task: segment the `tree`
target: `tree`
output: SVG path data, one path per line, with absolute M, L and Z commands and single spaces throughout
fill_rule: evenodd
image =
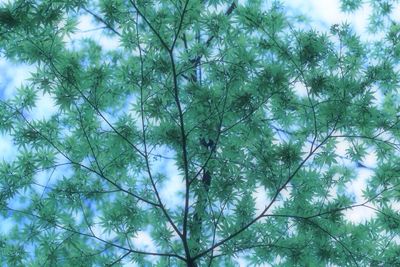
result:
M 0 166 L 0 216 L 14 221 L 11 231 L 0 236 L 0 261 L 9 266 L 122 266 L 134 261 L 140 266 L 237 266 L 237 258 L 246 258 L 251 265 L 270 264 L 274 266 L 400 266 L 400 249 L 398 242 L 400 230 L 399 200 L 399 155 L 398 74 L 400 26 L 390 17 L 396 1 L 370 1 L 373 8 L 370 30 L 382 34 L 379 41 L 362 41 L 349 24 L 332 25 L 329 32 L 320 32 L 304 24 L 299 17 L 290 16 L 282 4 L 265 1 L 249 1 L 242 5 L 235 1 L 133 0 L 91 1 L 17 0 L 0 6 L 0 51 L 6 59 L 37 66 L 28 83 L 19 88 L 14 98 L 0 100 L 0 130 L 12 136 L 19 155 L 12 161 L 3 161 Z M 86 39 L 73 46 L 66 41 L 75 30 L 80 13 L 90 15 L 105 35 L 119 38 L 119 49 L 106 51 L 92 39 Z M 347 190 L 369 152 L 376 154 L 377 161 L 360 202 Z M 59 111 L 47 120 L 32 120 L 31 111 L 41 94 L 51 95 Z M 163 194 L 173 174 L 166 171 L 165 162 L 176 166 L 183 190 L 172 196 Z M 361 208 L 373 210 L 376 215 L 363 223 L 354 223 L 344 215 Z M 132 241 L 142 232 L 150 234 L 156 248 L 141 249 Z M 360 7 L 363 2 L 342 0 L 342 10 L 353 11 Z M 338 155 L 336 147 L 346 140 L 348 145 L 345 156 Z M 37 174 L 47 175 L 45 184 L 38 181 Z M 178 199 L 180 204 L 173 206 L 170 199 Z M 255 203 L 265 198 L 261 208 Z M 16 200 L 21 208 L 12 207 Z

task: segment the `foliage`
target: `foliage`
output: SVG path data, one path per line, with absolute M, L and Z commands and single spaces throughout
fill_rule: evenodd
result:
M 5 59 L 37 66 L 27 84 L 18 89 L 14 98 L 0 100 L 0 131 L 12 137 L 19 154 L 13 161 L 0 163 L 0 215 L 14 223 L 12 229 L 0 237 L 0 262 L 8 266 L 120 266 L 133 262 L 141 266 L 237 266 L 237 258 L 246 258 L 251 265 L 270 264 L 274 266 L 398 266 L 400 257 L 399 236 L 399 156 L 400 120 L 398 112 L 399 25 L 390 18 L 396 1 L 370 1 L 373 11 L 370 29 L 385 36 L 377 41 L 364 42 L 348 24 L 332 25 L 330 32 L 319 32 L 290 16 L 282 4 L 268 1 L 249 1 L 245 4 L 227 1 L 102 0 L 98 1 L 16 0 L 0 6 L 0 51 Z M 68 40 L 76 32 L 80 15 L 90 16 L 105 35 L 118 39 L 119 48 L 106 50 L 93 39 L 87 38 L 72 46 Z M 377 156 L 377 163 L 363 193 L 361 202 L 348 190 L 359 170 L 358 166 L 370 152 Z M 50 94 L 59 110 L 48 119 L 36 120 L 31 116 L 38 98 Z M 345 214 L 362 208 L 373 210 L 377 215 L 365 222 L 353 223 Z M 363 5 L 363 1 L 342 0 L 343 11 L 355 11 Z M 182 181 L 182 190 L 173 195 L 164 194 L 171 185 L 171 181 Z M 138 247 L 144 232 L 151 236 L 155 247 Z M 345 156 L 338 155 L 336 148 L 345 140 L 348 145 Z

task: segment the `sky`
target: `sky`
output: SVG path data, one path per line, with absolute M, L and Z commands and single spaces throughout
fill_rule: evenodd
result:
M 362 39 L 366 40 L 378 37 L 367 34 L 365 30 L 367 25 L 368 15 L 371 11 L 367 4 L 354 14 L 350 15 L 340 12 L 340 5 L 339 0 L 290 0 L 288 1 L 282 1 L 295 12 L 299 11 L 309 17 L 315 23 L 312 23 L 322 30 L 328 30 L 332 24 L 340 23 L 346 21 L 351 24 L 360 35 Z M 25 83 L 25 79 L 29 77 L 29 73 L 35 70 L 34 66 L 9 62 L 0 57 L 0 98 L 6 99 L 12 97 L 15 93 L 15 88 Z M 357 168 L 357 178 L 348 184 L 348 190 L 353 194 L 358 202 L 363 202 L 362 191 L 366 187 L 366 182 L 373 174 L 372 168 L 376 166 L 376 157 L 372 151 L 361 164 L 369 168 Z M 78 25 L 79 31 L 71 38 L 74 40 L 89 36 L 98 42 L 107 50 L 111 50 L 118 47 L 118 40 L 107 37 L 90 30 L 97 27 L 92 22 L 90 16 L 82 16 Z M 180 200 L 173 197 L 178 192 L 182 190 L 182 186 L 179 180 L 176 165 L 166 162 L 160 166 L 169 176 L 169 180 L 164 187 L 161 193 L 163 199 L 168 199 L 173 206 Z M 56 108 L 52 99 L 49 95 L 44 95 L 39 97 L 39 101 L 37 105 L 31 113 L 32 119 L 46 119 L 56 112 Z M 12 143 L 12 139 L 6 134 L 0 134 L 0 160 L 10 161 L 14 159 L 17 153 L 15 148 Z M 348 219 L 354 222 L 362 222 L 374 216 L 370 209 L 357 208 L 357 209 L 345 211 Z M 154 243 L 146 230 L 139 233 L 132 242 L 140 246 L 156 250 Z M 257 200 L 257 208 L 261 209 L 265 206 L 266 199 L 264 191 L 260 189 L 253 193 Z M 8 231 L 12 225 L 12 221 L 9 219 L 5 220 L 0 217 L 0 233 Z M 342 140 L 336 148 L 339 155 L 345 155 L 345 151 L 347 147 L 346 141 Z M 246 262 L 243 258 L 239 258 L 237 263 L 241 266 L 247 266 Z M 400 16 L 400 9 L 396 11 Z M 0 4 L 6 1 L 0 0 Z M 37 179 L 46 179 L 43 177 Z M 126 264 L 126 266 L 135 266 Z

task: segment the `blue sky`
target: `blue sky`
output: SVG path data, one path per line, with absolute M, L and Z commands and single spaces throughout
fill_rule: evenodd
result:
M 299 11 L 309 17 L 313 24 L 322 31 L 327 30 L 332 24 L 339 23 L 346 21 L 351 24 L 364 40 L 380 37 L 367 34 L 365 30 L 368 22 L 367 18 L 371 10 L 367 4 L 356 13 L 351 15 L 341 13 L 339 0 L 291 0 L 289 1 L 282 1 L 295 12 Z M 35 69 L 33 66 L 9 62 L 3 58 L 0 58 L 0 97 L 4 99 L 12 97 L 15 93 L 15 88 L 25 83 L 25 79 L 29 77 L 29 73 Z M 175 165 L 171 162 L 159 162 L 160 170 L 164 170 L 168 174 L 169 180 L 164 186 L 161 194 L 164 200 L 168 200 L 170 205 L 176 205 L 180 200 L 174 196 L 182 189 L 179 176 Z M 84 37 L 91 37 L 98 42 L 106 49 L 113 49 L 118 47 L 118 40 L 110 38 L 100 34 L 96 31 L 89 31 L 97 26 L 93 24 L 90 16 L 82 16 L 80 19 L 79 30 L 76 34 L 72 36 L 72 40 L 77 40 Z M 52 99 L 49 95 L 44 95 L 39 97 L 39 101 L 37 105 L 33 110 L 31 114 L 33 119 L 46 119 L 56 112 L 56 108 Z M 355 195 L 357 201 L 362 202 L 362 189 L 365 187 L 367 179 L 374 173 L 370 169 L 364 168 L 358 168 L 357 174 L 357 178 L 348 184 L 348 190 Z M 14 159 L 17 153 L 10 137 L 6 134 L 0 134 L 0 159 L 8 161 Z M 355 222 L 361 222 L 374 216 L 370 209 L 357 208 L 346 213 L 347 218 Z M 155 251 L 156 249 L 148 233 L 144 230 L 132 241 L 136 244 L 148 248 Z M 260 210 L 266 202 L 265 194 L 261 188 L 260 190 L 254 193 L 257 198 L 257 206 Z M 362 163 L 368 167 L 373 168 L 376 164 L 376 157 L 372 151 Z M 0 232 L 8 230 L 12 225 L 12 221 L 0 219 Z M 347 146 L 347 142 L 341 141 L 337 147 L 337 153 L 344 156 Z M 245 260 L 239 257 L 238 262 L 241 266 L 246 266 Z M 400 15 L 400 9 L 396 9 L 395 13 Z M 43 176 L 36 179 L 45 179 Z M 6 1 L 0 0 L 0 3 Z M 298 92 L 301 93 L 301 87 Z

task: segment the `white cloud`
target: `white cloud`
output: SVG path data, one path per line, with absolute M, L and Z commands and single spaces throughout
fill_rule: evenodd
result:
M 122 262 L 123 266 L 126 267 L 139 267 L 139 265 L 137 263 L 133 262 L 129 259 L 125 260 L 125 258 Z
M 255 192 L 254 191 L 252 195 L 254 199 L 255 197 L 255 203 L 256 213 L 257 215 L 261 213 L 265 208 L 268 203 L 267 204 L 268 199 L 267 197 L 267 193 L 264 187 L 262 186 L 258 186 Z
M 237 259 L 236 262 L 238 265 L 239 263 L 239 267 L 243 267 L 250 266 L 250 262 L 245 259 L 246 258 L 241 257 Z
M 376 216 L 376 212 L 372 209 L 362 206 L 346 210 L 344 213 L 344 215 L 347 220 L 352 222 L 356 224 L 363 223 L 375 217 Z
M 31 194 L 30 190 L 19 190 L 19 192 L 12 198 L 8 201 L 8 207 L 15 210 L 23 210 L 27 208 L 31 202 L 29 198 L 30 192 Z
M 359 204 L 364 203 L 367 199 L 363 195 L 363 190 L 365 190 L 368 182 L 368 179 L 374 175 L 374 171 L 364 168 L 358 168 L 357 173 L 357 178 L 346 184 L 347 193 L 354 196 L 355 202 Z M 357 223 L 361 223 L 366 221 L 372 218 L 375 214 L 374 210 L 364 207 L 355 207 L 357 208 L 346 210 L 344 213 L 346 219 L 352 222 Z
M 34 187 L 35 191 L 41 194 L 43 192 L 49 192 L 49 188 L 45 190 L 45 186 L 51 187 L 58 181 L 65 177 L 71 176 L 73 172 L 70 168 L 65 168 L 64 166 L 60 166 L 60 167 L 53 171 L 54 170 L 46 170 L 37 172 L 34 176 L 34 180 L 37 185 L 34 185 Z
M 348 185 L 347 187 L 348 191 L 350 194 L 354 194 L 355 200 L 357 203 L 361 203 L 365 201 L 367 201 L 366 200 L 363 195 L 362 191 L 366 189 L 366 186 L 369 178 L 373 176 L 374 172 L 368 169 L 364 168 L 358 168 L 357 175 L 356 179 L 352 180 Z
M 32 119 L 37 120 L 44 120 L 48 119 L 57 112 L 58 109 L 53 98 L 48 94 L 43 94 L 45 95 L 39 96 L 39 97 L 35 107 L 34 107 L 30 113 Z
M 139 250 L 146 251 L 156 252 L 157 250 L 157 246 L 156 246 L 154 241 L 150 235 L 151 229 L 151 227 L 147 227 L 146 230 L 142 231 L 138 231 L 135 236 L 131 240 L 134 247 Z M 147 260 L 154 262 L 158 261 L 157 260 L 156 256 L 146 256 Z
M 178 208 L 183 208 L 183 204 L 184 202 L 182 197 L 185 187 L 185 183 L 184 183 L 182 175 L 179 174 L 179 171 L 173 160 L 165 160 L 164 166 L 161 167 L 160 171 L 162 174 L 167 176 L 167 180 L 163 184 L 163 185 L 160 189 L 160 195 L 163 202 L 169 209 L 175 210 Z
M 400 201 L 392 201 L 391 205 L 392 203 L 392 206 L 393 210 L 394 210 L 399 213 L 400 213 Z
M 304 14 L 313 22 L 311 25 L 316 28 L 322 31 L 329 30 L 330 26 L 334 24 L 349 23 L 358 34 L 362 40 L 376 40 L 382 37 L 381 34 L 376 34 L 372 35 L 367 32 L 368 22 L 368 18 L 371 13 L 372 9 L 369 4 L 364 4 L 356 11 L 352 13 L 345 13 L 340 10 L 340 0 L 311 0 L 307 1 L 301 0 L 292 0 L 285 2 L 286 6 L 291 7 L 294 14 L 298 14 L 299 11 Z M 398 6 L 394 13 L 395 14 L 396 10 L 400 10 Z
M 292 192 L 292 187 L 285 187 L 280 193 L 278 197 L 274 202 L 269 209 L 269 213 L 272 214 L 278 209 L 282 207 L 286 201 L 287 201 L 291 198 Z M 267 202 L 267 206 L 268 205 L 271 203 Z
M 51 186 L 52 182 L 51 179 L 54 174 L 52 176 L 52 172 L 50 171 L 40 171 L 34 175 L 34 181 L 39 185 L 37 185 L 32 188 L 36 189 L 37 193 L 43 194 L 41 193 L 45 192 L 45 186 Z
M 308 16 L 317 21 L 320 21 L 324 23 L 331 24 L 338 23 L 344 16 L 340 12 L 340 7 L 338 1 L 334 0 L 326 0 L 322 1 L 318 0 L 311 0 L 307 1 L 299 0 L 296 0 L 288 2 L 292 4 L 302 11 Z
M 372 102 L 376 107 L 381 108 L 383 105 L 384 101 L 384 97 L 385 97 L 382 91 L 383 90 L 380 90 L 378 86 L 374 85 L 371 87 L 373 88 L 372 95 L 373 95 L 375 99 Z
M 153 240 L 150 235 L 150 229 L 146 229 L 146 231 L 138 231 L 135 236 L 132 240 L 133 244 L 134 244 L 135 248 L 142 249 L 155 250 L 156 248 L 156 247 Z
M 377 156 L 375 150 L 369 149 L 368 150 L 368 151 L 362 162 L 365 166 L 369 168 L 373 168 L 377 167 Z
M 102 215 L 101 212 L 98 212 L 96 217 L 93 218 L 93 224 L 91 227 L 91 229 L 92 231 L 95 236 L 105 240 L 111 240 L 118 236 L 117 235 L 115 232 L 111 231 L 106 231 L 104 227 L 101 226 L 101 219 L 100 219 Z
M 183 196 L 185 185 L 183 177 L 180 173 L 176 164 L 175 160 L 173 160 L 175 152 L 170 149 L 166 146 L 162 146 L 155 149 L 151 152 L 155 155 L 160 155 L 165 158 L 158 158 L 157 156 L 157 160 L 153 160 L 151 163 L 152 174 L 154 179 L 157 173 L 165 176 L 166 177 L 165 181 L 161 184 L 157 184 L 157 188 L 159 192 L 162 201 L 168 209 L 176 210 L 179 208 L 183 208 L 184 201 L 183 200 Z
M 293 89 L 296 94 L 300 97 L 307 97 L 308 95 L 307 89 L 304 84 L 304 83 L 298 81 L 293 85 Z
M 335 148 L 335 152 L 338 156 L 342 157 L 346 157 L 347 153 L 346 150 L 351 146 L 350 142 L 345 139 L 346 138 L 341 137 L 337 137 L 336 139 L 335 137 L 335 141 L 337 141 Z
M 392 241 L 394 244 L 399 245 L 400 245 L 400 236 L 395 236 Z
M 15 223 L 13 219 L 9 218 L 5 218 L 2 216 L 0 216 L 0 234 L 8 234 L 11 230 L 14 225 L 15 227 Z
M 102 30 L 98 28 L 105 25 L 101 25 L 94 21 L 93 16 L 89 14 L 85 14 L 80 16 L 78 20 L 77 31 L 69 36 L 64 38 L 67 43 L 67 47 L 75 47 L 75 42 L 80 40 L 84 38 L 90 38 L 96 41 L 105 50 L 113 50 L 118 49 L 120 45 L 118 37 L 112 36 L 114 37 L 107 36 L 101 32 Z
M 15 159 L 17 154 L 17 147 L 13 144 L 13 140 L 11 136 L 7 134 L 0 134 L 0 151 L 2 152 L 1 159 L 7 162 L 9 162 Z
M 35 66 L 21 63 L 15 63 L 8 61 L 0 56 L 0 71 L 2 74 L 0 77 L 0 98 L 8 99 L 15 95 L 16 91 L 16 87 L 26 84 L 26 79 L 30 77 L 30 73 L 35 70 Z

